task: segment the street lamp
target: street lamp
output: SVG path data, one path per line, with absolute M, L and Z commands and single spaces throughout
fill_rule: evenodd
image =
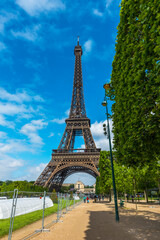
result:
M 115 182 L 114 167 L 113 163 L 112 150 L 111 142 L 110 131 L 108 112 L 107 99 L 107 90 L 111 89 L 110 88 L 110 84 L 104 84 L 104 86 L 103 86 L 105 90 L 105 97 L 103 103 L 102 101 L 102 106 L 106 107 L 107 124 L 108 136 L 109 141 L 110 157 L 111 161 L 112 177 L 113 185 L 114 197 L 115 209 L 116 217 L 116 221 L 119 222 L 119 215 L 118 208 L 117 199 L 116 186 Z M 106 134 L 106 131 L 105 132 Z

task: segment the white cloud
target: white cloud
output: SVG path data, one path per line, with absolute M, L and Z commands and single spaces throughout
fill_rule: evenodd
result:
M 59 124 L 64 124 L 65 123 L 65 119 L 67 118 L 63 118 L 61 119 L 56 118 L 52 120 L 51 121 L 51 122 Z
M 15 168 L 23 166 L 23 162 L 19 160 L 15 159 L 13 161 L 9 162 L 8 166 L 11 168 Z
M 90 39 L 88 40 L 84 43 L 84 55 L 86 55 L 91 52 L 94 44 L 94 41 Z
M 105 0 L 104 5 L 105 3 L 104 7 L 103 12 L 99 11 L 100 10 L 96 8 L 92 10 L 92 14 L 96 15 L 94 16 L 102 17 L 106 18 L 106 14 L 107 15 L 113 18 L 115 15 L 116 14 L 115 11 L 117 11 L 117 4 L 118 6 L 121 2 L 121 0 Z M 114 3 L 116 7 L 111 7 L 114 5 L 111 3 Z
M 6 24 L 10 22 L 10 20 L 18 18 L 17 17 L 17 16 L 13 14 L 5 12 L 1 12 L 0 19 L 0 33 L 3 34 L 4 34 L 5 26 Z
M 16 153 L 25 152 L 30 150 L 29 146 L 26 144 L 24 140 L 16 139 L 7 139 L 6 142 L 0 143 L 0 153 L 6 154 L 9 153 Z
M 0 132 L 0 138 L 2 135 L 1 142 L 2 140 L 4 141 L 0 143 L 0 179 L 3 180 L 9 179 L 13 179 L 13 173 L 15 176 L 15 172 L 20 170 L 20 168 L 24 166 L 25 161 L 21 159 L 18 158 L 17 155 L 20 153 L 26 152 L 31 153 L 35 153 L 36 151 L 35 147 L 39 147 L 39 145 L 31 145 L 27 144 L 25 140 L 15 139 L 9 139 L 5 134 L 4 132 Z M 37 172 L 30 174 L 30 179 L 32 178 L 33 180 L 32 176 L 38 172 L 37 174 L 42 170 L 45 165 L 46 164 L 42 165 L 36 167 L 35 170 Z M 21 177 L 21 181 L 23 178 L 24 177 Z M 15 158 L 14 154 L 15 155 L 17 156 Z M 11 154 L 12 156 L 12 157 L 10 156 Z
M 0 99 L 10 101 L 19 103 L 26 102 L 36 101 L 37 102 L 44 102 L 43 98 L 41 96 L 37 95 L 33 96 L 28 94 L 25 90 L 20 91 L 16 91 L 16 93 L 14 94 L 12 94 L 6 91 L 4 88 L 0 87 Z
M 18 168 L 23 167 L 24 163 L 25 162 L 21 159 L 13 158 L 7 155 L 0 153 L 0 179 L 2 180 L 11 179 L 12 177 L 11 178 L 12 173 L 16 171 Z
M 4 116 L 0 114 L 0 125 L 6 127 L 14 129 L 15 125 L 13 122 L 9 121 L 6 120 Z
M 9 137 L 4 132 L 0 132 L 1 139 L 0 146 L 0 178 L 1 180 L 12 179 L 12 174 L 21 167 L 23 167 L 25 161 L 18 157 L 17 156 L 18 153 L 27 152 L 31 151 L 34 152 L 34 149 L 31 149 L 29 145 L 28 146 L 24 140 L 16 139 L 9 139 Z
M 16 0 L 16 3 L 24 10 L 30 15 L 33 16 L 37 16 L 41 13 L 45 13 L 49 11 L 53 11 L 64 10 L 65 8 L 65 7 L 64 3 L 60 0 Z
M 24 30 L 20 31 L 15 31 L 11 30 L 12 35 L 17 38 L 23 38 L 29 41 L 32 41 L 33 42 L 37 40 L 38 38 L 38 32 L 40 29 L 40 25 L 36 25 L 31 28 L 26 27 Z
M 21 105 L 17 104 L 9 103 L 4 103 L 0 102 L 0 114 L 2 114 L 12 116 L 18 114 L 28 113 L 35 112 L 35 111 L 32 107 L 28 107 L 27 109 L 26 105 L 22 104 Z
M 65 114 L 68 118 L 70 111 L 70 109 L 68 109 L 65 111 Z
M 6 45 L 2 42 L 0 42 L 0 51 L 2 51 L 6 49 Z
M 34 181 L 39 177 L 39 176 L 42 172 L 46 166 L 48 164 L 42 163 L 41 163 L 37 166 L 28 167 L 26 170 L 27 174 L 22 176 L 15 180 L 19 180 L 17 179 L 21 180 Z
M 1 91 L 0 97 L 3 101 L 4 102 L 0 102 L 0 125 L 9 127 L 10 128 L 14 128 L 14 124 L 15 125 L 12 121 L 12 123 L 6 120 L 3 115 L 12 116 L 16 115 L 16 121 L 18 121 L 25 118 L 26 119 L 33 117 L 33 114 L 39 113 L 41 106 L 39 106 L 36 108 L 34 108 L 30 105 L 23 104 L 23 102 L 44 102 L 43 98 L 41 96 L 37 95 L 33 95 L 32 93 L 28 93 L 24 90 L 20 91 L 19 90 L 12 94 L 8 92 L 3 88 L 0 88 L 0 93 Z
M 97 121 L 91 125 L 91 130 L 92 134 L 96 137 L 102 137 L 103 135 L 103 125 L 105 122 L 106 121 L 98 123 Z
M 52 131 L 48 137 L 53 137 L 54 135 L 54 133 Z
M 97 121 L 91 125 L 91 131 L 93 135 L 93 137 L 95 141 L 97 148 L 101 148 L 101 150 L 107 150 L 108 152 L 109 148 L 109 141 L 107 137 L 107 136 L 104 135 L 103 130 L 103 124 L 107 124 L 106 121 L 97 122 Z M 112 125 L 112 121 L 110 119 L 109 121 L 110 129 L 111 137 L 111 141 L 113 141 Z
M 109 16 L 113 18 L 113 16 L 114 18 L 116 13 L 117 15 L 116 11 L 117 11 L 115 7 L 114 9 L 113 2 L 115 6 L 116 5 L 120 5 L 121 4 L 121 0 L 106 0 L 106 6 L 105 4 L 106 12 L 108 15 Z M 111 7 L 112 4 L 112 9 Z
M 0 148 L 0 179 L 4 179 L 5 180 L 11 178 L 12 178 L 12 173 L 24 165 L 24 161 L 23 160 L 18 158 L 17 156 L 17 152 L 18 153 L 26 152 L 30 150 L 28 146 L 26 145 L 25 141 L 18 139 L 9 139 L 7 135 L 3 132 L 0 132 L 1 137 Z M 13 157 L 14 154 L 16 154 L 16 157 Z M 9 155 L 11 154 L 12 156 Z
M 51 122 L 59 124 L 64 124 L 66 119 L 69 115 L 70 109 L 67 109 L 65 112 L 65 114 L 66 116 L 60 119 L 59 118 L 55 118 L 52 120 L 51 121 Z
M 8 22 L 8 19 L 5 17 L 1 15 L 0 18 L 0 33 L 4 33 L 4 31 L 5 23 Z
M 3 139 L 7 137 L 7 133 L 5 132 L 0 131 L 0 139 Z
M 93 14 L 97 16 L 102 17 L 103 15 L 104 14 L 97 9 L 93 9 Z
M 106 0 L 106 8 L 108 9 L 113 1 L 114 0 Z
M 29 174 L 28 178 L 32 180 L 36 180 L 42 172 L 46 166 L 48 164 L 41 163 L 37 166 L 31 167 L 28 169 Z
M 37 95 L 32 98 L 37 102 L 44 102 L 44 100 L 41 96 Z
M 39 144 L 40 146 L 44 144 L 43 143 L 42 138 L 38 135 L 37 131 L 42 129 L 47 126 L 48 123 L 44 122 L 44 119 L 39 119 L 41 120 L 32 120 L 31 123 L 26 124 L 21 128 L 20 133 L 21 133 L 27 136 L 32 144 Z

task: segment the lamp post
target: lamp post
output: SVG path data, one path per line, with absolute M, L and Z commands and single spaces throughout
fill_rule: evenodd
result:
M 110 131 L 109 121 L 108 112 L 107 99 L 107 95 L 106 93 L 108 89 L 109 91 L 110 85 L 111 84 L 106 84 L 103 86 L 105 90 L 105 97 L 103 103 L 102 101 L 102 106 L 105 106 L 106 108 L 107 124 L 108 137 L 109 141 L 110 157 L 111 161 L 112 177 L 113 186 L 114 196 L 115 209 L 116 217 L 116 221 L 119 222 L 119 215 L 118 208 L 117 199 L 116 186 L 115 182 L 114 167 L 113 163 L 112 150 L 111 142 Z

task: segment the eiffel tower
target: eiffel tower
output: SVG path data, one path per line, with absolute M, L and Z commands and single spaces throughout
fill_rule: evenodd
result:
M 84 98 L 83 90 L 82 71 L 81 63 L 82 49 L 79 43 L 79 39 L 78 37 L 77 47 L 76 45 L 74 50 L 75 58 L 74 81 L 73 88 L 72 99 L 70 111 L 69 118 L 65 120 L 66 124 L 66 127 L 60 143 L 58 149 L 52 150 L 52 158 L 46 167 L 36 181 L 35 184 L 47 187 L 51 190 L 54 189 L 57 191 L 59 191 L 65 179 L 69 176 L 74 173 L 80 172 L 84 172 L 89 174 L 96 178 L 99 174 L 98 169 L 97 171 L 98 166 L 100 153 L 100 149 L 96 147 L 94 140 L 91 133 L 90 126 L 90 119 L 86 115 L 85 105 Z M 76 136 L 83 136 L 85 145 L 85 149 L 74 149 L 74 145 Z

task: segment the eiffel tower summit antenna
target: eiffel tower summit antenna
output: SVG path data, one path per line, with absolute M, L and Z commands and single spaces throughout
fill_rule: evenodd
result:
M 90 120 L 87 116 L 85 106 L 83 89 L 82 70 L 81 62 L 82 50 L 81 46 L 79 44 L 79 36 L 78 39 L 77 44 L 74 49 L 75 59 L 74 77 L 71 106 L 70 109 L 69 118 L 65 120 L 66 126 L 64 133 L 57 149 L 54 149 L 52 153 L 52 158 L 51 160 L 38 178 L 34 184 L 39 185 L 50 188 L 50 190 L 55 189 L 59 191 L 65 179 L 72 174 L 79 172 L 84 172 L 89 174 L 96 178 L 99 175 L 98 168 L 100 153 L 100 149 L 96 147 L 90 128 Z M 76 149 L 74 148 L 75 140 L 76 136 L 82 136 L 84 140 L 85 146 L 84 150 L 83 148 Z

